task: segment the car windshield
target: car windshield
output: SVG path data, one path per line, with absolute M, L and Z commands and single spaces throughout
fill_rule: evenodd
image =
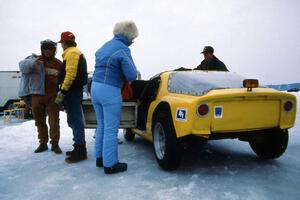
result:
M 169 78 L 168 87 L 168 91 L 173 93 L 186 94 L 198 96 L 204 95 L 204 94 L 213 89 L 235 88 L 239 88 L 243 87 L 243 82 L 244 78 L 241 76 L 231 72 L 204 71 L 196 70 L 191 71 L 175 71 L 170 74 Z

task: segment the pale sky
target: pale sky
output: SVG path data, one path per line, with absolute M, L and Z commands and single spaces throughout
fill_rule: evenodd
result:
M 43 39 L 48 38 L 58 41 L 62 31 L 70 31 L 74 33 L 79 48 L 87 58 L 89 72 L 94 70 L 94 53 L 104 43 L 112 38 L 112 30 L 115 22 L 123 20 L 132 20 L 136 22 L 140 34 L 131 47 L 132 55 L 137 67 L 142 74 L 142 78 L 147 79 L 159 72 L 181 67 L 194 68 L 200 63 L 203 57 L 200 53 L 205 45 L 212 45 L 215 49 L 215 55 L 224 62 L 229 70 L 237 73 L 247 78 L 258 78 L 262 84 L 271 84 L 300 82 L 300 0 L 188 0 L 184 1 L 170 0 L 75 0 L 0 0 L 1 5 L 0 10 L 0 70 L 18 70 L 18 62 L 31 53 L 40 53 L 40 46 L 39 42 Z M 62 48 L 58 46 L 57 57 L 61 60 Z

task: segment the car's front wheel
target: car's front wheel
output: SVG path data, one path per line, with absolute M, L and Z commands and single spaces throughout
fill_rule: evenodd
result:
M 276 130 L 272 132 L 258 137 L 260 137 L 260 138 L 248 141 L 252 149 L 257 155 L 258 156 L 264 159 L 274 159 L 280 157 L 285 151 L 287 147 L 288 143 L 289 136 L 287 130 Z
M 181 159 L 180 148 L 180 147 L 173 125 L 171 116 L 166 112 L 160 112 L 154 116 L 153 127 L 152 129 L 153 133 L 153 146 L 156 159 L 160 167 L 165 170 L 173 170 L 179 167 Z

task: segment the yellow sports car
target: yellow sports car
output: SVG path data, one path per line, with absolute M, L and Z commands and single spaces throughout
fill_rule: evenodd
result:
M 294 126 L 296 114 L 296 97 L 291 94 L 264 87 L 260 87 L 257 80 L 253 79 L 246 79 L 232 72 L 226 72 L 191 70 L 185 71 L 174 71 L 164 72 L 154 77 L 147 81 L 139 80 L 132 82 L 134 100 L 137 104 L 137 124 L 126 129 L 125 136 L 126 140 L 133 140 L 136 134 L 152 142 L 156 159 L 160 167 L 166 170 L 171 170 L 175 169 L 180 165 L 182 145 L 183 141 L 194 141 L 198 138 L 202 141 L 219 139 L 236 138 L 248 142 L 255 153 L 260 157 L 266 159 L 273 159 L 282 155 L 286 149 L 288 144 L 288 129 Z

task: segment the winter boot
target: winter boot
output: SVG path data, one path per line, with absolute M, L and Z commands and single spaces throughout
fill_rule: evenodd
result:
M 127 164 L 125 163 L 118 163 L 113 166 L 111 167 L 104 167 L 104 170 L 105 174 L 110 174 L 126 171 L 127 169 Z
M 69 156 L 71 156 L 72 153 L 75 149 L 75 144 L 73 144 L 73 150 L 69 151 L 66 151 L 66 155 Z
M 64 160 L 68 163 L 75 163 L 80 161 L 85 160 L 87 159 L 87 155 L 86 146 L 85 144 L 77 145 L 79 144 L 74 144 L 74 149 L 69 157 L 68 157 Z
M 61 154 L 62 152 L 62 151 L 57 143 L 53 143 L 51 148 L 51 152 L 52 151 L 57 154 Z
M 47 143 L 40 143 L 40 144 L 36 150 L 35 149 L 34 153 L 40 153 L 45 151 L 49 149 L 48 148 Z
M 99 168 L 103 167 L 103 158 L 96 158 L 96 167 L 100 167 Z

